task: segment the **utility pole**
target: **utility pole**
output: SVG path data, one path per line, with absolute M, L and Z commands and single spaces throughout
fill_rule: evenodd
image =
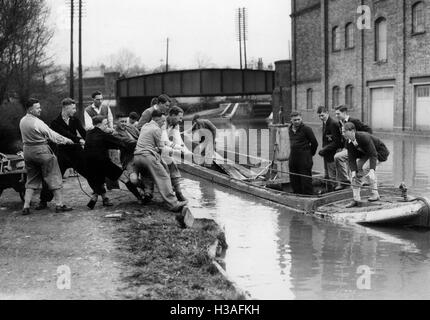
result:
M 240 8 L 237 11 L 237 17 L 236 15 L 237 23 L 237 40 L 239 41 L 240 57 L 240 67 L 241 71 L 243 69 L 242 54 L 242 12 Z
M 248 22 L 247 15 L 247 10 L 246 8 L 242 8 L 242 20 L 243 18 L 242 27 L 243 34 L 244 50 L 245 68 L 246 70 L 247 68 L 247 47 L 246 42 L 248 39 L 248 29 L 247 20 Z
M 82 60 L 82 0 L 79 0 L 79 108 L 79 117 L 83 117 L 84 108 L 83 105 L 83 81 Z
M 166 60 L 166 72 L 170 71 L 169 70 L 169 38 L 167 38 L 167 45 Z
M 70 98 L 74 99 L 74 0 L 70 0 L 71 12 L 71 25 L 70 46 L 70 85 L 69 83 L 70 89 Z

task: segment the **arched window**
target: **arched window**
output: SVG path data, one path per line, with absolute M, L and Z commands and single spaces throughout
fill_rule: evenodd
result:
M 313 108 L 313 88 L 312 90 L 311 88 L 307 90 L 307 110 L 312 110 Z
M 340 103 L 339 104 L 340 98 L 340 87 L 336 86 L 334 87 L 333 88 L 333 98 L 332 105 L 333 109 L 337 107 Z
M 352 23 L 348 23 L 345 28 L 345 48 L 352 48 L 355 46 L 354 33 L 354 26 Z
M 384 18 L 380 18 L 376 21 L 375 26 L 375 60 L 378 61 L 386 61 L 387 59 L 388 40 L 387 39 L 387 20 Z
M 413 33 L 417 33 L 424 32 L 425 30 L 425 26 L 424 3 L 422 2 L 418 2 L 413 5 L 412 10 L 413 31 Z
M 352 108 L 354 103 L 354 87 L 351 85 L 347 85 L 345 89 L 345 102 L 346 106 Z
M 332 47 L 333 51 L 337 51 L 341 49 L 341 43 L 340 28 L 337 26 L 333 28 L 332 33 Z

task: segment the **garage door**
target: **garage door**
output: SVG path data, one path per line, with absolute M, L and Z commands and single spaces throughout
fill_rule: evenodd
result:
M 373 129 L 379 130 L 383 130 L 392 131 L 394 126 L 394 88 L 390 87 L 386 88 L 377 88 L 371 89 L 371 124 Z
M 416 130 L 423 130 L 430 131 L 430 85 L 425 86 L 416 86 L 416 115 L 415 120 L 416 126 Z

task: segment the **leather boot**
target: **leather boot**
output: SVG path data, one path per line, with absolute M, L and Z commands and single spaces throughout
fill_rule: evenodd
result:
M 142 196 L 135 185 L 130 182 L 127 182 L 125 185 L 130 192 L 139 200 L 137 201 L 141 201 L 143 200 Z

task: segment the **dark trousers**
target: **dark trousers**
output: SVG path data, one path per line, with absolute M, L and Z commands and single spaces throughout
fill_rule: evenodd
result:
M 59 167 L 61 172 L 61 176 L 65 175 L 66 170 L 72 168 L 78 172 L 83 177 L 87 178 L 87 172 L 82 148 L 78 146 L 74 148 L 69 150 L 57 150 L 56 154 L 57 156 Z M 53 197 L 53 193 L 49 189 L 45 182 L 43 182 L 41 191 L 40 196 L 40 202 L 48 202 L 52 201 Z
M 106 193 L 105 184 L 105 179 L 107 178 L 113 181 L 117 181 L 124 171 L 119 167 L 108 159 L 102 159 L 104 160 L 88 158 L 86 160 L 87 164 L 88 176 L 88 182 L 94 193 L 98 195 L 102 195 Z
M 312 174 L 313 161 L 311 151 L 292 151 L 290 157 L 289 166 L 290 174 L 290 181 L 294 194 L 313 195 Z M 302 176 L 308 176 L 308 178 Z M 300 174 L 298 175 L 294 174 Z

